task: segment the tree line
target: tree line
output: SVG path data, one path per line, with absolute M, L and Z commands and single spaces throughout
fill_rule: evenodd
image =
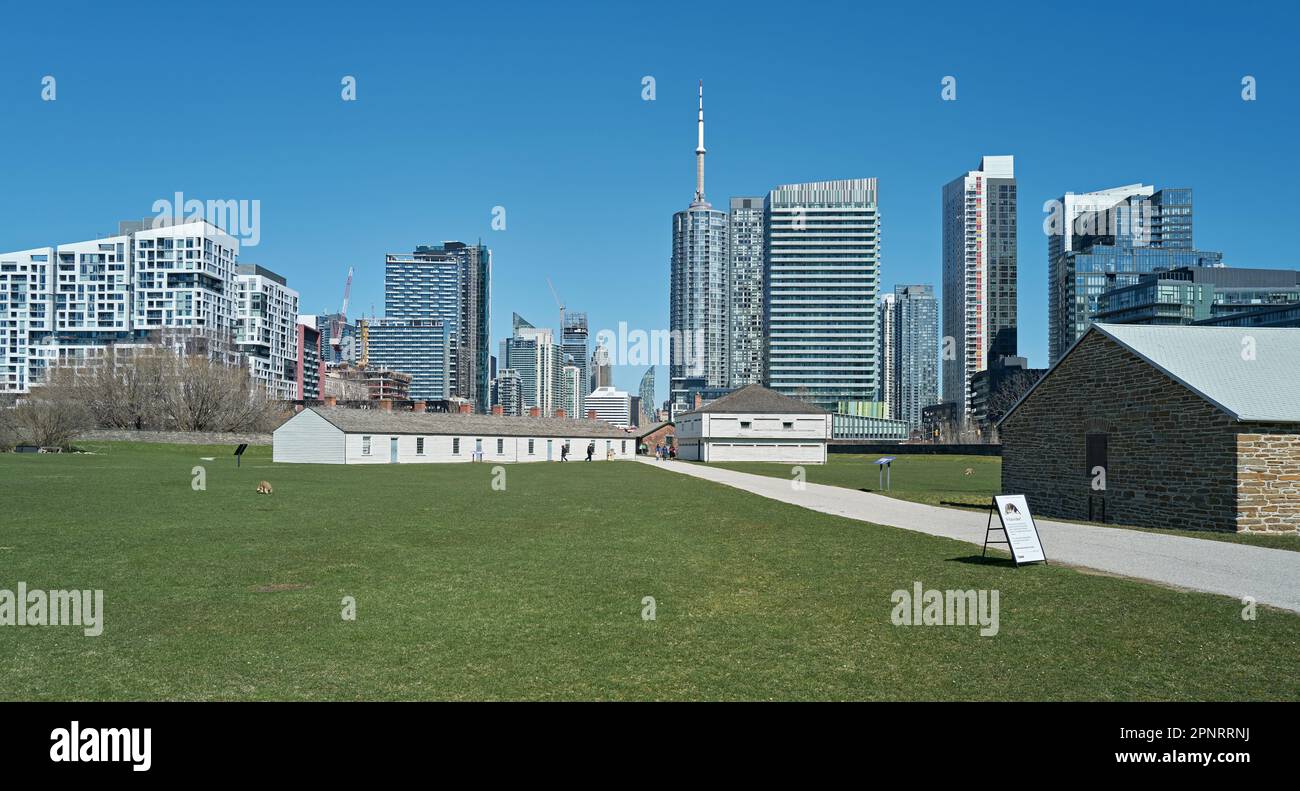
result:
M 286 405 L 268 397 L 261 386 L 253 382 L 246 369 L 230 367 L 202 355 L 179 355 L 162 346 L 131 349 L 126 355 L 110 350 L 104 359 L 83 367 L 59 366 L 48 370 L 45 381 L 13 408 L 0 410 L 0 449 L 9 449 L 18 444 L 68 448 L 79 433 L 88 429 L 163 430 L 207 432 L 269 432 L 289 414 Z

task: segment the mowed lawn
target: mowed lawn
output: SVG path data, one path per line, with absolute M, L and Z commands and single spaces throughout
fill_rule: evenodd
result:
M 0 699 L 529 699 L 763 699 L 1176 700 L 1300 699 L 1300 616 L 1264 608 L 1249 622 L 1235 599 L 1190 593 L 1053 566 L 1012 567 L 1004 561 L 980 562 L 971 545 L 811 512 L 638 463 L 542 463 L 506 466 L 506 491 L 494 491 L 491 464 L 326 467 L 270 464 L 268 448 L 252 448 L 238 470 L 228 448 L 96 444 L 97 455 L 0 455 L 0 588 L 104 589 L 105 632 L 86 638 L 77 627 L 0 626 Z M 999 591 L 999 634 L 982 638 L 974 626 L 893 626 L 891 592 L 926 587 Z M 206 492 L 190 488 L 195 465 L 206 467 Z M 357 599 L 356 621 L 340 618 L 344 596 Z M 641 618 L 646 595 L 656 599 L 656 621 Z M 276 487 L 271 498 L 253 493 L 260 478 Z
M 984 456 L 907 454 L 896 455 L 890 466 L 890 488 L 886 491 L 878 467 L 872 463 L 883 456 L 830 453 L 826 465 L 804 465 L 806 480 L 810 482 L 890 495 L 902 499 L 934 505 L 987 509 L 992 495 L 1000 492 L 1001 458 Z M 743 463 L 725 463 L 712 465 L 744 472 L 790 478 L 793 474 L 793 465 L 756 462 Z
M 955 455 L 899 454 L 891 464 L 891 487 L 888 491 L 881 487 L 878 467 L 872 463 L 883 456 L 831 453 L 826 465 L 807 465 L 803 467 L 806 481 L 892 496 L 901 499 L 940 506 L 986 510 L 993 494 L 1001 493 L 1001 459 L 997 457 Z M 1241 534 L 1200 530 L 1170 530 L 1152 529 L 1148 532 L 1246 544 L 1300 552 L 1300 535 L 1275 535 Z M 724 463 L 711 465 L 748 473 L 787 478 L 793 475 L 793 465 L 768 463 Z M 1101 526 L 1119 529 L 1143 529 L 1133 527 L 1096 523 Z

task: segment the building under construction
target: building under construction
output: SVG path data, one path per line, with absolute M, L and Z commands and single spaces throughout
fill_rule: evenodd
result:
M 407 401 L 411 399 L 410 389 L 412 378 L 410 374 L 381 367 L 342 364 L 330 369 L 326 375 L 323 395 L 342 401 L 374 400 Z

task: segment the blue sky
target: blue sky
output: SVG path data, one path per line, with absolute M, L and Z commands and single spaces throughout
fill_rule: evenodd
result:
M 338 308 L 348 266 L 356 267 L 351 315 L 382 311 L 383 255 L 446 239 L 483 240 L 494 249 L 493 335 L 506 336 L 512 310 L 543 326 L 558 323 L 547 276 L 572 310 L 587 310 L 593 329 L 666 327 L 671 214 L 687 205 L 693 192 L 696 82 L 705 80 L 708 143 L 707 192 L 715 206 L 789 182 L 874 176 L 881 182 L 882 283 L 940 283 L 939 189 L 988 154 L 1015 154 L 1019 189 L 1020 344 L 1035 365 L 1046 365 L 1046 241 L 1040 230 L 1043 202 L 1061 194 L 1138 182 L 1195 188 L 1197 246 L 1224 251 L 1228 265 L 1296 267 L 1294 218 L 1300 78 L 1291 41 L 1298 13 L 1286 7 L 1179 4 L 1036 4 L 720 3 L 291 4 L 231 2 L 135 10 L 104 3 L 6 4 L 0 73 L 0 251 L 86 239 L 114 231 L 118 219 L 151 216 L 153 202 L 181 190 L 188 198 L 261 200 L 261 243 L 240 257 L 281 272 L 301 294 L 304 313 Z M 619 368 L 614 383 L 634 392 L 642 369 Z M 357 102 L 340 100 L 342 76 L 357 77 Z M 940 101 L 941 79 L 956 76 L 958 100 Z M 57 78 L 57 101 L 41 102 L 41 78 Z M 1244 75 L 1257 78 L 1258 100 L 1241 101 Z M 506 231 L 491 230 L 492 206 L 506 207 Z M 657 100 L 640 99 L 645 74 L 656 78 Z

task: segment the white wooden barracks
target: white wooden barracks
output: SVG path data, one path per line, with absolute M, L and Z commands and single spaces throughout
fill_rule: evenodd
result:
M 827 444 L 832 432 L 832 414 L 820 408 L 757 385 L 748 385 L 681 416 L 676 421 L 676 438 L 679 459 L 708 462 L 755 461 L 822 464 L 826 462 Z
M 567 442 L 570 447 L 569 460 L 585 460 L 588 443 L 595 442 L 594 460 L 605 461 L 610 450 L 616 459 L 632 458 L 636 451 L 636 437 L 601 421 L 555 418 L 448 413 L 390 412 L 378 409 L 307 408 L 285 422 L 273 433 L 273 458 L 274 462 L 336 464 L 436 463 L 481 461 L 499 463 L 561 460 L 561 447 Z

